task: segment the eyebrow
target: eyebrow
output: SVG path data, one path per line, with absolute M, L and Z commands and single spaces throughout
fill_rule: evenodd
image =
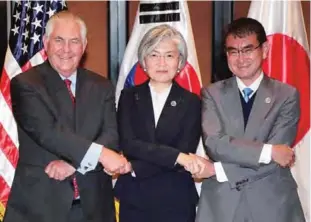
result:
M 255 46 L 253 44 L 249 44 L 241 48 L 244 49 L 251 48 Z M 225 48 L 228 50 L 237 50 L 239 49 L 231 46 L 230 46 Z
M 69 39 L 72 40 L 76 40 L 80 41 L 81 39 L 77 37 Z
M 54 39 L 55 39 L 68 40 L 60 36 L 55 36 Z M 69 40 L 80 40 L 80 38 L 76 37 L 68 39 Z
M 164 52 L 165 53 L 173 53 L 177 51 L 172 50 L 170 51 Z M 160 52 L 154 49 L 155 50 L 153 50 L 150 52 L 160 53 Z

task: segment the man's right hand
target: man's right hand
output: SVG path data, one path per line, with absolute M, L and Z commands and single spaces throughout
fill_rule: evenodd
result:
M 105 147 L 103 147 L 102 151 L 99 158 L 99 161 L 106 170 L 111 173 L 118 173 L 120 170 L 121 169 L 125 168 L 128 163 L 127 159 L 121 155 L 112 150 Z
M 201 167 L 199 168 L 201 168 L 199 172 L 195 174 L 193 174 L 193 177 L 198 179 L 207 178 L 208 178 L 215 175 L 216 174 L 213 162 L 210 161 L 206 155 L 206 157 L 202 157 L 195 154 L 191 154 L 191 153 L 188 155 L 192 156 L 196 157 L 196 158 L 199 163 Z
M 55 179 L 61 181 L 65 179 L 75 173 L 76 169 L 71 165 L 63 160 L 53 160 L 55 161 L 51 161 L 47 166 L 46 165 L 45 172 L 50 178 Z
M 204 165 L 200 160 L 199 162 L 196 155 L 192 155 L 183 153 L 179 153 L 179 154 L 177 158 L 176 162 L 181 165 L 188 171 L 192 174 L 196 174 L 200 172 L 200 171 L 204 166 Z
M 294 163 L 295 159 L 295 155 L 293 149 L 292 150 L 289 146 L 282 144 L 278 144 L 280 145 L 273 145 L 272 148 L 272 152 L 271 156 L 274 161 L 283 167 L 291 166 Z

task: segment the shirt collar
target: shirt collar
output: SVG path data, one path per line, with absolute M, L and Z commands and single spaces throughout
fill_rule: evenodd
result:
M 62 80 L 69 79 L 70 80 L 72 85 L 75 86 L 76 84 L 77 76 L 77 72 L 76 70 L 73 74 L 68 77 L 65 77 L 60 74 L 58 75 L 60 76 Z
M 260 75 L 251 85 L 247 86 L 245 85 L 240 78 L 236 77 L 237 84 L 239 89 L 242 94 L 243 94 L 243 89 L 246 88 L 250 88 L 254 91 L 253 92 L 251 95 L 255 93 L 258 89 L 261 82 L 264 76 L 263 72 L 262 71 Z
M 171 89 L 172 85 L 172 84 L 166 89 L 162 92 L 161 93 L 157 93 L 154 88 L 149 82 L 148 84 L 152 95 L 168 95 Z

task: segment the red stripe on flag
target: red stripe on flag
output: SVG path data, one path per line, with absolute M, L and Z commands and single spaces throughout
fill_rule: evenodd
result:
M 7 103 L 10 108 L 11 108 L 11 104 L 10 87 L 10 79 L 5 69 L 3 69 L 1 79 L 0 86 L 0 90 L 4 98 L 6 103 Z
M 21 69 L 22 69 L 22 72 L 25 72 L 31 68 L 32 66 L 29 60 L 28 60 Z
M 19 155 L 18 150 L 6 131 L 3 127 L 3 126 L 0 121 L 0 139 L 1 149 L 4 154 L 13 166 L 15 169 L 16 167 Z
M 10 191 L 10 187 L 6 182 L 3 177 L 0 176 L 0 191 L 1 189 L 0 196 L 0 201 L 4 206 L 5 207 L 6 207 L 8 199 L 8 198 Z M 0 219 L 1 217 L 2 216 L 4 215 L 0 215 Z
M 301 140 L 306 134 L 310 128 L 310 61 L 306 51 L 296 40 L 288 36 L 280 34 L 276 34 L 268 36 L 268 40 L 272 46 L 269 54 L 268 58 L 263 65 L 263 69 L 265 73 L 274 78 L 291 85 L 297 88 L 299 92 L 300 98 L 300 110 L 301 112 L 295 144 Z

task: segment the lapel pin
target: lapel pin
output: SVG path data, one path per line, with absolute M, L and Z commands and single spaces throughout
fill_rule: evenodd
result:
M 271 99 L 272 98 L 269 97 L 265 98 L 265 103 L 268 103 L 268 105 L 271 101 Z
M 136 93 L 134 94 L 135 100 L 139 101 L 137 100 L 139 100 L 139 96 L 138 93 Z
M 171 106 L 175 107 L 177 105 L 176 101 L 172 100 L 174 101 L 171 101 L 170 105 L 171 103 Z

